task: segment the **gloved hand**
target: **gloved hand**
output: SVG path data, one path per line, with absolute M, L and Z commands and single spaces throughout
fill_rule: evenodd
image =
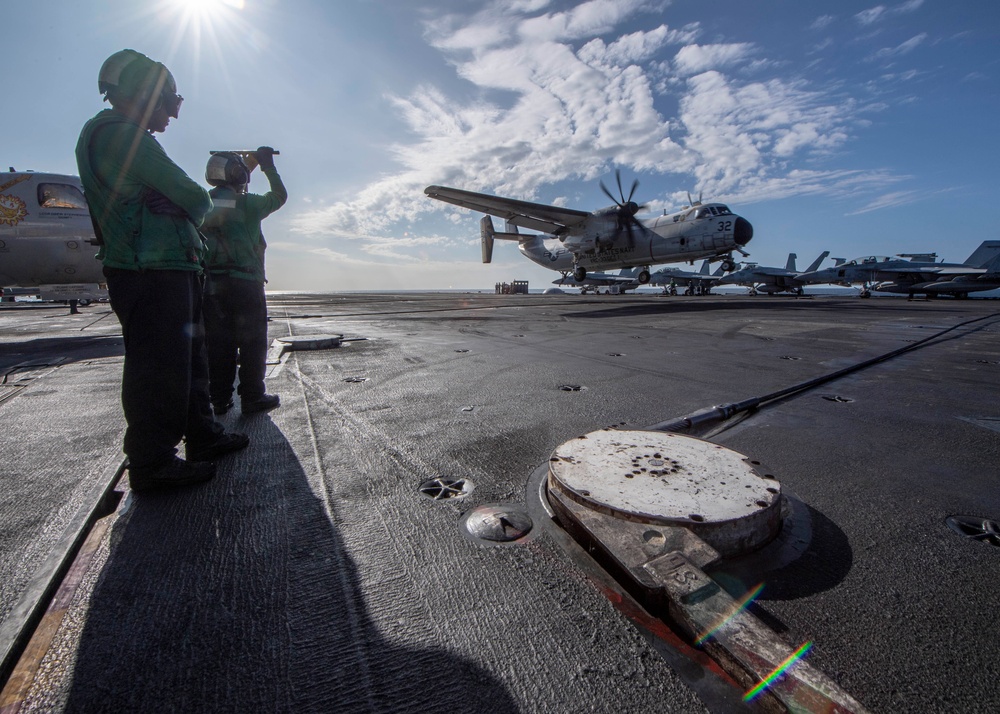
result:
M 271 169 L 275 166 L 273 157 L 274 153 L 274 149 L 266 146 L 261 146 L 254 153 L 258 164 L 262 170 L 266 170 Z
M 151 213 L 159 215 L 169 215 L 187 218 L 189 217 L 185 211 L 162 194 L 156 191 L 151 191 L 148 195 L 145 201 L 145 205 Z

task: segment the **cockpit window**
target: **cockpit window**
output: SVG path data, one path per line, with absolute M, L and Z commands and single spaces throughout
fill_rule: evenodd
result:
M 695 218 L 702 218 L 707 217 L 711 214 L 709 210 L 706 206 L 706 208 L 702 208 L 697 211 Z
M 731 211 L 727 206 L 723 205 L 719 205 L 715 207 L 718 211 L 718 215 L 731 215 Z
M 41 208 L 56 209 L 71 209 L 88 210 L 88 205 L 80 189 L 74 185 L 68 184 L 40 183 L 37 189 L 38 204 Z

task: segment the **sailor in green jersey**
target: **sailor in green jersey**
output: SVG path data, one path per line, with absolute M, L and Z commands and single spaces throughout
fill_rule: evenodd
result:
M 205 310 L 210 376 L 210 395 L 216 414 L 226 413 L 232 406 L 233 387 L 238 368 L 241 412 L 247 414 L 273 409 L 280 404 L 279 396 L 266 394 L 264 382 L 267 352 L 267 311 L 264 289 L 265 280 L 264 257 L 266 243 L 261 232 L 261 221 L 285 203 L 288 194 L 274 165 L 274 151 L 269 147 L 260 147 L 254 153 L 246 152 L 246 160 L 237 152 L 217 152 L 210 157 L 206 169 L 206 180 L 215 187 L 210 192 L 214 206 L 203 227 L 208 247 Z M 255 165 L 260 165 L 270 185 L 270 191 L 263 195 L 247 193 L 250 173 Z
M 101 68 L 98 85 L 111 107 L 99 113 L 83 127 L 75 154 L 99 245 L 112 308 L 121 323 L 125 349 L 121 398 L 127 425 L 123 448 L 128 458 L 130 485 L 137 492 L 188 485 L 209 479 L 216 473 L 212 459 L 248 445 L 246 435 L 226 433 L 211 413 L 202 319 L 202 264 L 206 249 L 197 229 L 213 205 L 207 193 L 170 160 L 152 134 L 164 131 L 172 118 L 178 117 L 181 98 L 168 68 L 133 50 L 124 50 L 111 55 Z M 187 461 L 177 457 L 177 444 L 185 437 Z

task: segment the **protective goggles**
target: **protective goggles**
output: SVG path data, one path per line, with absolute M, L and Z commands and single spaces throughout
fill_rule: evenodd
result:
M 174 118 L 178 118 L 179 110 L 184 98 L 180 95 L 172 92 L 164 92 L 161 96 L 161 102 L 168 115 Z

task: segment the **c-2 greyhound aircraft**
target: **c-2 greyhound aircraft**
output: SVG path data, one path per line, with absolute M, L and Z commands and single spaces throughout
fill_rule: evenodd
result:
M 108 296 L 100 284 L 104 283 L 101 263 L 96 258 L 96 239 L 79 177 L 57 174 L 16 171 L 0 173 L 0 286 L 7 288 L 35 288 L 42 299 L 63 300 L 90 300 Z
M 488 214 L 481 219 L 482 260 L 491 263 L 494 239 L 517 240 L 522 254 L 537 264 L 583 281 L 589 270 L 607 270 L 636 267 L 640 268 L 637 278 L 641 285 L 649 282 L 651 265 L 702 259 L 722 260 L 729 270 L 734 266 L 732 251 L 746 255 L 742 249 L 752 238 L 753 230 L 749 221 L 732 213 L 725 204 L 695 202 L 678 212 L 644 220 L 635 217 L 642 207 L 632 200 L 639 181 L 634 181 L 627 198 L 622 188 L 620 174 L 616 171 L 619 194 L 618 199 L 601 183 L 601 189 L 616 205 L 590 212 L 563 207 L 540 204 L 435 185 L 426 187 L 425 194 L 431 198 Z M 490 215 L 506 219 L 506 231 L 496 232 Z M 518 227 L 543 232 L 539 234 L 519 234 Z

